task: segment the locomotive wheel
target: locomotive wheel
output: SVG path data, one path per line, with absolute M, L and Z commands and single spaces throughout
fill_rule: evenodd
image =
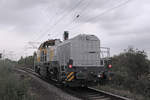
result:
M 41 75 L 40 72 L 40 68 L 38 68 L 37 71 L 38 74 Z
M 37 74 L 37 66 L 35 66 L 35 69 L 34 69 Z

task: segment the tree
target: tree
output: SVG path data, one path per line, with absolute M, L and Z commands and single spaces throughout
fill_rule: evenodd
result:
M 112 64 L 113 66 L 111 70 L 115 73 L 112 83 L 117 86 L 116 87 L 120 86 L 131 91 L 132 92 L 134 92 L 145 95 L 150 96 L 150 82 L 148 81 L 148 77 L 150 66 L 149 67 L 150 62 L 147 57 L 146 53 L 137 49 L 129 48 L 129 49 L 122 53 L 117 56 L 112 57 Z
M 138 80 L 140 77 L 141 79 L 143 75 L 144 76 L 148 74 L 149 70 L 149 60 L 148 60 L 145 52 L 143 51 L 138 50 L 138 49 L 135 50 L 131 48 L 129 49 L 125 52 L 120 54 L 119 56 L 115 56 L 112 58 L 113 66 L 114 66 L 116 67 L 112 70 L 119 72 L 125 76 L 133 77 Z
M 24 67 L 28 67 L 33 68 L 34 64 L 34 57 L 32 56 L 28 56 L 24 58 L 22 57 L 19 59 L 18 64 L 24 66 Z

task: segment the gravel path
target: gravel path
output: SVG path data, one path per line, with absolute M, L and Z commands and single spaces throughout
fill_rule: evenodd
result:
M 71 95 L 64 92 L 60 89 L 44 81 L 39 78 L 34 76 L 35 75 L 27 74 L 26 72 L 22 71 L 17 71 L 17 74 L 19 74 L 21 78 L 22 76 L 30 78 L 30 90 L 29 90 L 31 94 L 31 95 L 35 95 L 36 99 L 37 100 L 82 100 L 80 99 L 79 99 L 75 97 L 74 97 Z

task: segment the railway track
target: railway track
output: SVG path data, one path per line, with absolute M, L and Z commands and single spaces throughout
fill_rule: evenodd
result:
M 59 84 L 56 84 L 56 82 L 52 81 L 46 79 L 41 77 L 41 76 L 34 72 L 35 71 L 29 68 L 20 68 L 22 69 L 17 69 L 21 71 L 21 70 L 33 75 L 40 78 L 45 81 L 49 83 L 54 85 L 59 88 L 63 91 L 74 96 L 84 100 L 131 100 L 131 99 L 117 95 L 104 91 L 96 89 L 91 87 L 85 88 L 79 87 L 81 88 L 75 88 L 67 87 L 67 88 Z
M 70 88 L 65 90 L 66 92 L 71 94 L 75 96 L 84 100 L 132 100 L 125 97 L 120 96 L 107 92 L 103 91 L 90 87 L 86 88 Z
M 113 94 L 112 93 L 100 90 L 90 87 L 88 87 L 88 88 L 97 94 L 100 93 L 98 94 L 106 96 L 110 98 L 112 99 L 110 100 L 131 100 L 131 99 L 117 95 Z

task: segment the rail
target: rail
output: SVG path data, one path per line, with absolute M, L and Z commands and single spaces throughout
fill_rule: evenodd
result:
M 111 92 L 108 92 L 97 89 L 91 87 L 85 88 L 79 87 L 81 88 L 75 88 L 67 87 L 67 88 L 63 86 L 57 85 L 57 83 L 49 81 L 50 80 L 46 80 L 42 78 L 37 74 L 34 72 L 35 71 L 29 68 L 23 68 L 18 70 L 22 70 L 28 73 L 40 78 L 44 81 L 46 81 L 46 82 L 55 86 L 58 88 L 59 88 L 63 91 L 69 94 L 84 100 L 132 100 L 130 99 L 125 97 L 110 93 Z

